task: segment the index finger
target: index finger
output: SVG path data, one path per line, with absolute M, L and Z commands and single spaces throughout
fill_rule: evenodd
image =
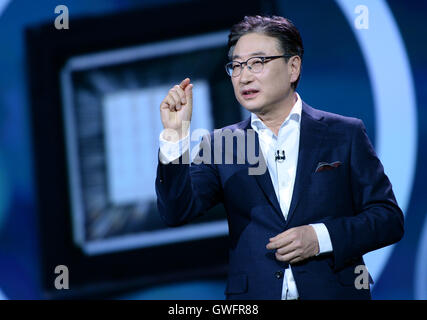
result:
M 286 234 L 285 236 L 280 238 L 276 240 L 270 240 L 270 241 L 266 246 L 267 249 L 276 249 L 281 248 L 287 246 L 293 242 L 294 241 L 290 238 L 286 237 Z
M 178 85 L 184 90 L 189 83 L 190 83 L 190 79 L 188 78 L 185 79 Z

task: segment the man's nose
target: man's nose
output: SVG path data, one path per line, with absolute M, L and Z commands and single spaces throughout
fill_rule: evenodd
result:
M 249 83 L 254 80 L 253 79 L 254 75 L 253 74 L 249 69 L 250 68 L 248 65 L 244 65 L 241 71 L 240 78 L 240 82 L 245 84 Z

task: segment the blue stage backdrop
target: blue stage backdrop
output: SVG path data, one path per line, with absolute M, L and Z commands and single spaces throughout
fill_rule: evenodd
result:
M 115 299 L 224 299 L 227 267 L 227 227 L 224 208 L 220 205 L 210 210 L 204 217 L 185 227 L 168 229 L 158 217 L 154 185 L 159 135 L 161 128 L 159 105 L 169 88 L 185 77 L 190 76 L 196 85 L 192 129 L 202 128 L 209 131 L 244 119 L 249 115 L 234 99 L 231 85 L 224 70 L 228 29 L 245 15 L 260 14 L 277 14 L 291 19 L 300 30 L 305 48 L 302 75 L 298 91 L 303 100 L 317 108 L 362 119 L 394 189 L 399 204 L 405 215 L 405 235 L 398 244 L 365 255 L 365 261 L 374 280 L 373 299 L 427 299 L 427 168 L 422 165 L 427 162 L 427 47 L 424 24 L 427 17 L 427 3 L 420 1 L 379 0 L 371 1 L 349 0 L 299 1 L 277 0 L 237 1 L 202 1 L 152 0 L 129 1 L 107 0 L 88 1 L 78 0 L 56 1 L 0 0 L 0 299 L 110 298 Z M 69 272 L 69 289 L 57 290 L 54 280 L 65 266 Z M 66 12 L 69 18 L 67 29 L 57 29 L 58 25 L 66 26 Z

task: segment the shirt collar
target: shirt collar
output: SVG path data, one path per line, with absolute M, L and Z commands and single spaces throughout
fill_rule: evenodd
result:
M 281 127 L 290 119 L 291 119 L 295 120 L 299 127 L 300 123 L 302 108 L 302 101 L 298 93 L 296 91 L 295 93 L 297 97 L 297 100 L 293 106 L 289 114 L 282 124 Z M 259 132 L 259 130 L 268 128 L 267 127 L 262 121 L 255 113 L 251 113 L 251 126 L 255 131 Z

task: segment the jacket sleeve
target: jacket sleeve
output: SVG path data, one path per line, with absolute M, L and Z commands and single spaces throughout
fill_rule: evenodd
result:
M 211 139 L 212 135 L 203 137 L 199 152 L 194 162 L 189 165 L 190 155 L 188 150 L 177 160 L 165 165 L 158 159 L 158 163 L 156 181 L 157 206 L 162 220 L 169 226 L 178 226 L 190 222 L 217 204 L 222 201 L 222 190 L 216 165 L 211 160 L 213 159 Z M 201 163 L 200 159 L 206 160 Z
M 337 271 L 356 261 L 365 253 L 381 248 L 399 241 L 403 237 L 404 231 L 403 214 L 396 201 L 390 181 L 384 173 L 384 169 L 374 150 L 367 135 L 365 126 L 362 121 L 358 120 L 353 133 L 350 158 L 351 183 L 354 214 L 350 216 L 345 216 L 324 222 L 330 234 L 333 248 L 334 268 Z

